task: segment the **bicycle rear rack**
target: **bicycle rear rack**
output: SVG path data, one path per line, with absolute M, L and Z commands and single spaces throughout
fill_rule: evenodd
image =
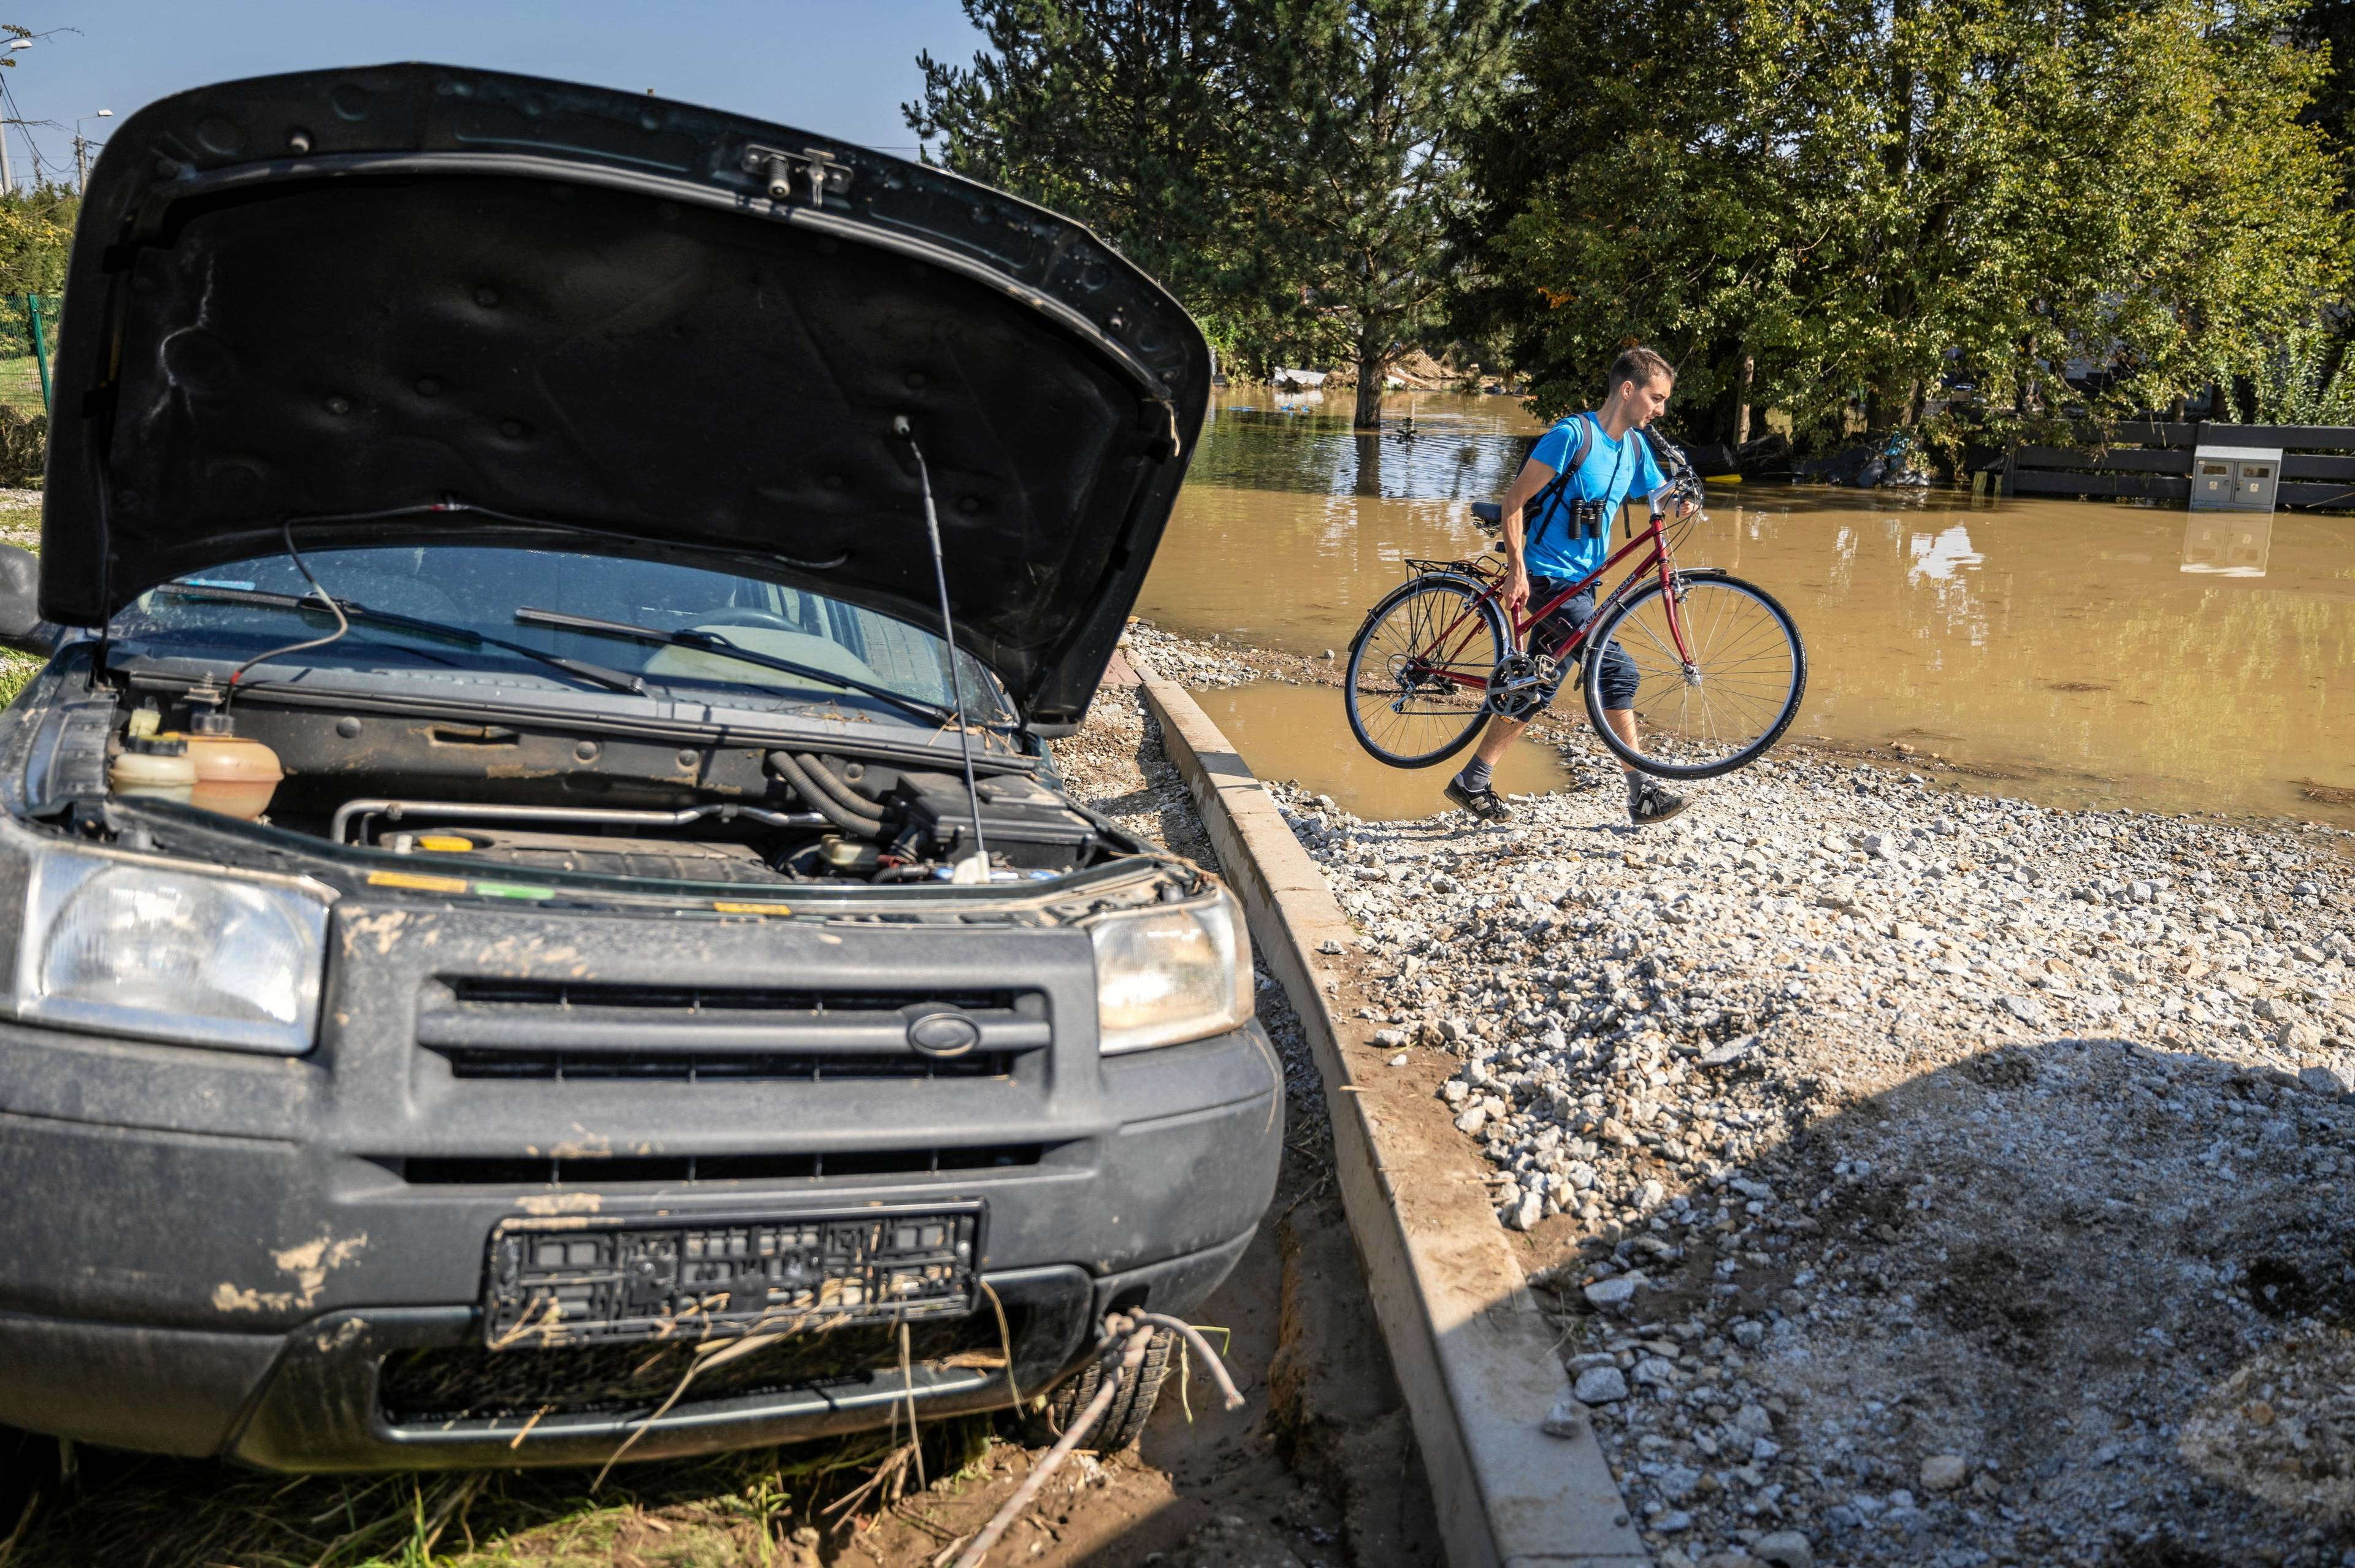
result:
M 1466 575 L 1484 581 L 1491 581 L 1501 575 L 1501 565 L 1494 558 L 1485 556 L 1467 560 L 1444 560 L 1408 558 L 1401 561 L 1412 575 L 1444 572 Z

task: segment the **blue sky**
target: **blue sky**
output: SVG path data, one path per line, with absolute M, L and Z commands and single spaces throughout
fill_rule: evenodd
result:
M 16 117 L 62 122 L 64 130 L 7 126 L 9 158 L 17 179 L 28 181 L 27 130 L 54 170 L 70 170 L 72 121 L 104 107 L 120 118 L 155 98 L 206 81 L 327 66 L 421 59 L 496 68 L 629 89 L 741 112 L 872 146 L 910 153 L 913 146 L 898 105 L 918 95 L 918 50 L 964 64 L 980 43 L 954 0 L 770 0 L 765 4 L 616 5 L 599 0 L 410 0 L 400 5 L 337 0 L 113 0 L 62 5 L 0 6 L 0 18 L 41 32 L 71 27 L 21 52 L 5 77 Z M 101 139 L 109 123 L 92 119 L 84 133 Z

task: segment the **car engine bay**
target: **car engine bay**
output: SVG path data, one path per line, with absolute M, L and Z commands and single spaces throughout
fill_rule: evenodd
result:
M 1047 766 L 995 734 L 973 749 L 979 835 L 957 752 L 915 732 L 860 746 L 772 744 L 677 723 L 634 728 L 620 719 L 441 718 L 314 693 L 240 692 L 232 706 L 210 682 L 160 678 L 133 666 L 118 691 L 103 686 L 54 710 L 44 795 L 186 802 L 343 845 L 436 860 L 636 880 L 738 884 L 1045 880 L 1142 850 L 1053 787 Z M 213 756 L 234 748 L 258 755 L 275 781 L 232 797 L 174 784 L 167 769 L 187 749 Z

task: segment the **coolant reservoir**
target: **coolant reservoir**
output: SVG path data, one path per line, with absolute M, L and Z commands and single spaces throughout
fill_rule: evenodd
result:
M 283 774 L 278 756 L 269 745 L 229 732 L 225 717 L 206 714 L 196 720 L 197 731 L 186 737 L 189 757 L 195 765 L 196 782 L 189 802 L 197 808 L 250 820 L 265 812 Z
M 124 738 L 121 751 L 110 761 L 109 780 L 112 793 L 125 796 L 157 798 L 188 804 L 197 783 L 197 772 L 184 738 L 178 736 L 133 735 Z

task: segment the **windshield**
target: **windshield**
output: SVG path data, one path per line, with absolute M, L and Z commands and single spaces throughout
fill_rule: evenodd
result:
M 313 572 L 330 595 L 374 613 L 430 623 L 636 677 L 656 690 L 718 688 L 734 704 L 836 704 L 894 721 L 915 722 L 910 712 L 856 690 L 862 684 L 942 709 L 953 704 L 937 635 L 879 613 L 774 582 L 687 566 L 564 551 L 482 545 L 305 549 Z M 111 635 L 170 652 L 240 660 L 335 629 L 329 612 L 203 598 L 202 589 L 303 596 L 313 591 L 291 558 L 281 554 L 218 566 L 141 595 L 114 617 Z M 511 672 L 517 684 L 595 687 L 517 653 L 413 626 L 357 619 L 346 635 L 327 645 L 274 656 L 270 663 L 321 669 L 476 669 Z M 703 646 L 647 645 L 517 618 L 527 608 L 673 633 L 707 635 Z M 957 655 L 967 715 L 984 723 L 1014 719 L 1000 684 L 971 654 Z M 735 658 L 709 637 L 769 659 L 767 667 Z

